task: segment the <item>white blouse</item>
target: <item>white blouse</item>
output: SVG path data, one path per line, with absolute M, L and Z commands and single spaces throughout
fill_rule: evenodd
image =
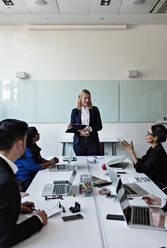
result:
M 90 112 L 88 107 L 81 107 L 81 120 L 82 124 L 87 126 L 88 127 L 89 127 L 90 117 Z M 81 132 L 81 134 L 87 134 L 90 132 L 86 131 L 88 132 Z M 92 129 L 90 126 L 90 131 L 91 133 Z
M 81 118 L 82 124 L 87 126 L 88 128 L 89 124 L 90 118 L 89 108 L 87 107 L 81 107 Z

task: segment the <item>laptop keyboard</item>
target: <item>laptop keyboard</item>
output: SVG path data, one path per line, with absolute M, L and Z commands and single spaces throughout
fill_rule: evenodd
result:
M 133 194 L 133 195 L 138 193 L 132 189 L 132 188 L 127 185 L 124 185 L 125 193 L 126 195 Z
M 56 184 L 54 187 L 53 194 L 58 195 L 65 194 L 66 193 L 65 190 L 66 186 L 65 188 L 66 185 L 62 184 Z
M 64 170 L 68 167 L 64 164 L 59 164 L 58 166 L 57 164 L 57 169 L 60 170 Z
M 135 224 L 150 225 L 150 219 L 149 212 L 149 208 L 137 207 L 133 207 L 133 214 L 132 223 Z

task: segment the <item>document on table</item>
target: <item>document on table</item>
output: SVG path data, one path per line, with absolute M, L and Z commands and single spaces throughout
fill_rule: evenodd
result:
M 48 217 L 49 218 L 50 218 L 55 215 L 62 212 L 62 208 L 52 207 L 50 208 L 48 208 L 44 210 L 46 213 Z

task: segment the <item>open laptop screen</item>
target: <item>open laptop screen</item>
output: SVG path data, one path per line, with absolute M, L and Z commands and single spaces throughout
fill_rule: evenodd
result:
M 69 183 L 72 185 L 74 181 L 77 171 L 76 169 L 73 169 L 73 171 L 70 178 Z

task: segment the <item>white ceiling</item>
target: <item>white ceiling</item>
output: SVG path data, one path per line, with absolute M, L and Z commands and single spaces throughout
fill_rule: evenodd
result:
M 48 4 L 43 6 L 35 3 L 36 0 L 13 0 L 14 6 L 9 7 L 4 4 L 2 0 L 0 0 L 0 24 L 167 24 L 167 12 L 161 13 L 157 13 L 160 8 L 167 0 L 145 0 L 145 4 L 137 5 L 132 2 L 135 0 L 111 0 L 109 6 L 101 6 L 101 0 L 45 0 Z M 152 13 L 149 12 L 153 9 Z

